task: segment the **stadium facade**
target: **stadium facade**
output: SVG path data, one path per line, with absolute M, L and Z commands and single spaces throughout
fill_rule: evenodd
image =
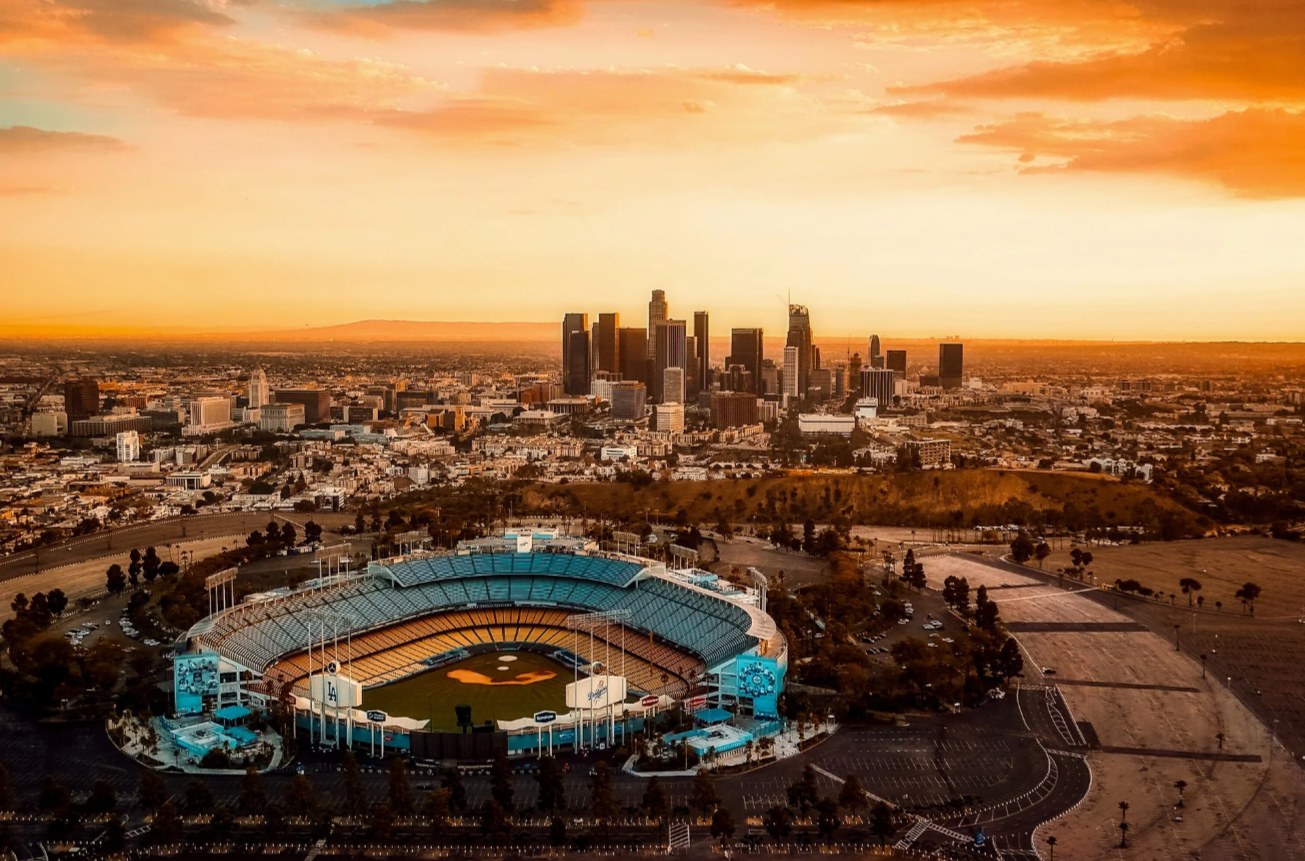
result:
M 619 744 L 626 733 L 641 730 L 645 716 L 676 704 L 741 729 L 744 736 L 777 730 L 788 657 L 786 643 L 765 609 L 765 582 L 758 574 L 754 586 L 736 585 L 692 566 L 682 553 L 670 565 L 623 553 L 602 552 L 589 541 L 536 530 L 462 543 L 455 553 L 416 552 L 371 563 L 364 573 L 321 578 L 294 589 L 253 596 L 194 625 L 187 635 L 189 653 L 175 659 L 188 688 L 177 700 L 178 712 L 212 711 L 234 700 L 256 704 L 278 700 L 295 705 L 297 732 L 328 746 L 407 750 L 422 759 L 483 758 L 499 749 L 515 753 Z M 567 710 L 523 714 L 488 727 L 458 718 L 466 736 L 435 732 L 421 716 L 391 715 L 368 709 L 367 691 L 489 652 L 535 652 L 571 669 L 576 681 L 567 687 Z M 219 656 L 222 667 L 249 681 L 236 691 L 197 689 L 197 674 L 184 671 L 197 654 Z

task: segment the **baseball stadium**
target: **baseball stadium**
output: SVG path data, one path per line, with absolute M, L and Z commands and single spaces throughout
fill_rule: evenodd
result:
M 620 744 L 623 734 L 639 730 L 646 715 L 681 703 L 700 718 L 685 743 L 726 751 L 775 728 L 787 662 L 786 644 L 766 610 L 765 578 L 750 586 L 731 583 L 689 565 L 657 562 L 627 553 L 601 551 L 591 542 L 550 532 L 527 532 L 465 542 L 452 552 L 419 551 L 370 563 L 364 573 L 325 575 L 298 588 L 259 595 L 216 611 L 188 631 L 189 653 L 176 657 L 177 712 L 197 716 L 231 708 L 294 701 L 297 730 L 328 746 L 373 746 L 449 758 L 449 750 L 484 751 L 458 736 L 492 735 L 510 754 Z M 205 676 L 188 671 L 188 664 L 217 657 L 218 670 Z

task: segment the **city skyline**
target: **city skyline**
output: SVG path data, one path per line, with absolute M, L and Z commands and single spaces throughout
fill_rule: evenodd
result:
M 830 317 L 829 336 L 869 332 L 995 338 L 1163 340 L 1300 340 L 1305 252 L 1298 241 L 1305 177 L 1296 151 L 1305 122 L 1295 51 L 1305 16 L 1287 2 L 1182 4 L 1153 0 L 1130 4 L 908 0 L 898 3 L 589 3 L 560 0 L 514 5 L 439 2 L 250 4 L 149 0 L 124 8 L 83 0 L 6 0 L 0 7 L 0 259 L 4 259 L 4 335 L 80 335 L 299 328 L 375 318 L 552 321 L 564 307 L 599 307 L 615 289 L 634 297 L 660 288 L 718 316 L 779 332 L 787 292 Z M 613 309 L 634 323 L 644 316 L 634 301 Z

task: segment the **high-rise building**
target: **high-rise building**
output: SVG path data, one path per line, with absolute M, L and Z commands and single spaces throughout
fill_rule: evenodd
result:
M 116 433 L 117 460 L 122 463 L 130 463 L 139 460 L 140 452 L 139 433 L 133 430 Z
M 585 395 L 589 394 L 590 366 L 590 339 L 588 315 L 584 313 L 567 313 L 564 317 L 562 329 L 562 380 L 564 392 L 569 395 Z
M 761 369 L 763 358 L 763 330 L 759 328 L 736 328 L 731 330 L 731 347 L 727 365 L 741 365 L 751 376 L 752 386 L 748 391 L 759 394 L 758 386 L 761 379 Z
M 619 340 L 620 336 L 619 313 L 599 313 L 597 325 L 597 344 L 596 348 L 597 358 L 596 371 L 619 372 L 620 356 Z
M 251 374 L 247 392 L 249 409 L 258 409 L 271 402 L 271 394 L 264 369 L 260 366 Z
M 861 371 L 861 389 L 863 398 L 872 398 L 876 400 L 880 411 L 891 408 L 894 402 L 894 393 L 895 373 L 891 370 L 885 368 L 881 369 L 868 368 Z
M 780 393 L 780 370 L 772 359 L 762 359 L 761 378 L 757 385 L 757 394 L 761 396 L 778 397 Z
M 647 358 L 655 360 L 655 335 L 658 325 L 668 319 L 668 307 L 663 290 L 653 290 L 649 304 L 648 321 L 647 331 L 650 339 L 647 345 Z
M 939 368 L 938 372 L 939 384 L 943 389 L 961 388 L 963 375 L 963 343 L 941 343 L 939 347 Z
M 217 395 L 207 395 L 194 398 L 187 402 L 187 425 L 199 432 L 219 430 L 231 425 L 231 398 Z
M 870 367 L 877 369 L 884 367 L 884 358 L 881 352 L 881 343 L 878 334 L 872 334 L 869 341 L 868 362 Z
M 617 370 L 623 380 L 632 381 L 647 382 L 649 361 L 647 348 L 648 338 L 648 330 L 640 328 L 623 328 L 618 330 L 617 340 L 619 353 Z
M 331 395 L 329 391 L 315 388 L 304 389 L 285 389 L 275 390 L 273 397 L 273 403 L 295 403 L 302 404 L 305 409 L 305 424 L 317 424 L 330 418 Z
M 851 388 L 853 394 L 859 395 L 862 393 L 860 388 L 861 384 L 860 374 L 862 367 L 861 356 L 857 353 L 853 353 L 849 359 L 847 373 L 848 386 Z
M 799 398 L 799 383 L 801 379 L 800 368 L 800 346 L 790 345 L 785 347 L 783 354 L 783 365 L 780 382 L 781 388 L 782 403 L 786 408 L 793 401 Z
M 684 429 L 684 404 L 675 403 L 673 404 L 659 404 L 654 409 L 654 430 L 658 432 L 677 433 L 682 433 Z
M 685 368 L 677 367 L 668 367 L 662 371 L 661 402 L 669 404 L 684 404 L 686 397 L 686 391 Z
M 718 429 L 723 429 L 757 424 L 757 398 L 753 392 L 713 391 L 710 397 L 710 409 L 712 426 Z
M 663 392 L 664 372 L 669 368 L 685 368 L 687 361 L 687 328 L 685 320 L 666 320 L 658 323 L 655 330 L 652 392 L 654 401 L 660 403 L 664 400 Z
M 645 417 L 646 409 L 646 387 L 642 382 L 624 381 L 612 384 L 611 391 L 611 418 L 615 420 L 630 421 L 639 421 Z
M 886 368 L 895 372 L 898 379 L 905 379 L 907 363 L 907 354 L 905 350 L 888 350 L 886 354 Z
M 707 311 L 694 311 L 693 324 L 694 356 L 696 360 L 696 366 L 689 392 L 690 397 L 697 398 L 698 391 L 710 388 L 711 384 L 710 351 L 710 338 L 709 315 Z
M 805 396 L 810 372 L 813 368 L 813 345 L 809 311 L 804 305 L 789 305 L 789 326 L 786 346 L 796 348 L 796 372 L 793 386 L 788 382 L 787 353 L 785 360 L 785 380 L 784 384 L 786 394 L 791 389 L 793 395 L 800 399 Z
M 92 379 L 66 380 L 63 387 L 65 409 L 69 422 L 84 420 L 99 413 L 100 409 L 98 382 Z

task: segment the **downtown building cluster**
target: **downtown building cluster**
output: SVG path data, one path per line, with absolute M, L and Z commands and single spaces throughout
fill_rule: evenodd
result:
M 664 291 L 654 290 L 649 301 L 646 326 L 622 327 L 619 313 L 599 313 L 594 321 L 583 311 L 564 315 L 561 336 L 561 378 L 565 393 L 574 398 L 591 397 L 611 404 L 612 418 L 634 422 L 649 418 L 658 429 L 675 430 L 684 427 L 684 409 L 708 409 L 712 427 L 737 427 L 773 419 L 796 408 L 816 412 L 824 405 L 857 397 L 857 415 L 873 415 L 876 410 L 891 408 L 907 389 L 907 358 L 905 350 L 882 351 L 878 334 L 869 337 L 866 360 L 856 352 L 830 362 L 816 343 L 808 307 L 788 304 L 788 327 L 780 353 L 767 357 L 763 328 L 731 328 L 727 353 L 721 362 L 712 362 L 712 337 L 709 311 L 701 310 L 681 318 L 673 317 Z M 922 376 L 920 384 L 950 390 L 961 388 L 964 374 L 963 344 L 942 343 L 936 373 Z

